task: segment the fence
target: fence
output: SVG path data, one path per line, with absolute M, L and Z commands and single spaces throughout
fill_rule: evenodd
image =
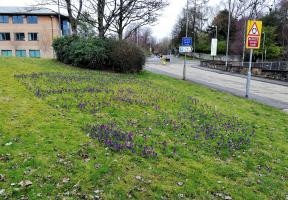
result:
M 278 62 L 253 62 L 252 64 L 252 68 L 258 68 L 263 70 L 272 71 L 288 71 L 288 62 L 280 61 Z M 247 67 L 249 66 L 249 62 L 228 62 L 232 64 L 232 66 L 243 66 Z
M 220 55 L 214 56 L 214 57 L 209 54 L 199 53 L 188 53 L 189 56 L 193 56 L 195 58 L 203 60 L 209 60 L 222 61 L 226 61 L 226 56 L 224 55 Z M 228 61 L 236 62 L 240 62 L 242 58 L 241 56 L 237 55 L 229 55 L 228 57 Z

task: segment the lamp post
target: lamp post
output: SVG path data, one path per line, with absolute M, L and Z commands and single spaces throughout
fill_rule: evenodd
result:
M 262 65 L 264 61 L 267 61 L 266 60 L 266 48 L 265 50 L 266 46 L 265 48 L 266 37 L 266 33 L 264 31 L 263 33 L 263 40 L 262 49 L 263 47 L 262 52 Z M 264 59 L 264 53 L 265 55 L 265 60 Z
M 218 29 L 217 25 L 214 25 L 211 27 L 215 28 L 215 37 L 214 37 L 216 40 L 217 42 L 218 36 L 218 30 L 216 29 Z M 213 40 L 212 38 L 211 47 L 211 55 L 213 56 L 213 62 L 214 64 L 215 56 L 214 54 L 212 55 L 212 50 Z M 217 46 L 217 43 L 216 44 Z
M 188 37 L 188 25 L 189 27 L 188 12 L 189 0 L 187 0 L 186 11 L 186 37 Z M 187 53 L 185 53 L 184 63 L 183 72 L 183 80 L 186 80 L 186 65 Z
M 227 39 L 226 54 L 226 60 L 225 64 L 226 68 L 228 65 L 228 61 L 229 47 L 230 33 L 231 17 L 231 0 L 229 0 L 229 9 L 228 13 L 229 11 L 228 22 L 228 28 Z
M 246 33 L 247 35 L 246 31 L 247 33 L 246 27 L 247 29 L 247 21 L 245 18 L 245 23 L 243 33 L 243 43 L 242 58 L 242 68 L 244 65 L 245 57 L 246 43 Z
M 218 29 L 217 25 L 212 26 L 216 29 L 215 32 L 216 30 L 215 34 L 215 38 L 218 39 Z

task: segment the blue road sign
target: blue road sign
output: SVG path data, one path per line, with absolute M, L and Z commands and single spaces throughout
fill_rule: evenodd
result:
M 182 40 L 182 46 L 192 46 L 192 38 L 190 37 L 183 37 Z

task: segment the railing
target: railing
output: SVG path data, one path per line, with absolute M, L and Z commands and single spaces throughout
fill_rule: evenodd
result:
M 252 64 L 252 68 L 259 68 L 263 70 L 274 71 L 288 71 L 288 62 L 280 61 L 282 62 L 253 62 Z M 249 62 L 228 62 L 232 64 L 232 66 L 242 66 L 247 67 L 249 66 Z

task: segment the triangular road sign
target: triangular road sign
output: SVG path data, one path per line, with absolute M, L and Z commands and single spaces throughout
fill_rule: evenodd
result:
M 260 36 L 259 30 L 256 23 L 255 21 L 251 29 L 248 34 L 250 36 Z

